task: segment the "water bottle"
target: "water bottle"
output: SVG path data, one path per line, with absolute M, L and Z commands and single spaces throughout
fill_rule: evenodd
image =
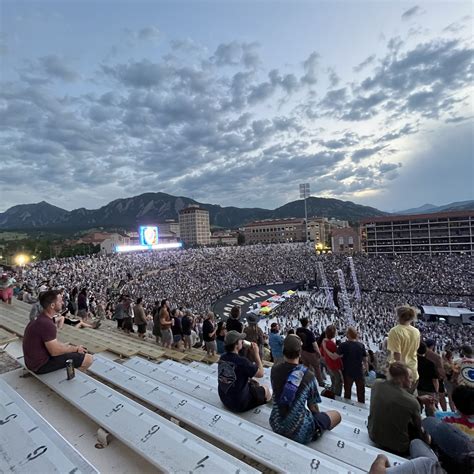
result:
M 284 386 L 280 399 L 279 403 L 285 405 L 290 405 L 294 400 L 298 389 L 305 374 L 306 370 L 302 367 L 299 366 L 291 372 Z

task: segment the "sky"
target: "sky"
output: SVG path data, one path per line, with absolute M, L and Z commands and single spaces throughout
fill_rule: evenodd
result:
M 48 1 L 0 0 L 0 212 L 18 204 L 46 201 L 68 210 L 83 207 L 95 210 L 113 200 L 149 192 L 162 192 L 226 206 L 274 208 L 299 198 L 299 183 L 310 183 L 311 195 L 349 200 L 388 211 L 474 199 L 473 114 L 473 4 L 469 1 L 433 2 L 372 1 L 226 0 L 122 1 L 118 0 Z

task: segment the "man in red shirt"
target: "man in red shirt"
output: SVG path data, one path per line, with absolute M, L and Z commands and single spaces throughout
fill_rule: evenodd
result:
M 57 340 L 57 329 L 54 320 L 55 315 L 59 314 L 62 308 L 62 295 L 60 291 L 56 290 L 42 292 L 39 298 L 40 305 L 43 309 L 42 313 L 34 320 L 29 323 L 25 330 L 23 340 L 23 350 L 26 367 L 30 370 L 38 374 L 43 374 L 65 368 L 67 359 L 72 359 L 75 368 L 87 369 L 92 364 L 93 359 L 83 346 L 76 346 L 69 344 L 63 344 Z

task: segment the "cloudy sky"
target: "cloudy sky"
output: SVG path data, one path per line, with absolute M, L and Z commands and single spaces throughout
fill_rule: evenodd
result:
M 16 204 L 45 200 L 66 209 L 100 207 L 113 199 L 160 191 L 217 204 L 274 208 L 298 197 L 298 183 L 310 182 L 312 195 L 350 200 L 390 211 L 419 206 L 425 203 L 441 204 L 473 198 L 473 23 L 471 2 L 331 1 L 264 0 L 216 1 L 43 1 L 0 0 L 0 212 Z

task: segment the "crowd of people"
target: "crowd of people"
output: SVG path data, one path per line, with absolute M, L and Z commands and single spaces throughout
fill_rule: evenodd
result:
M 347 262 L 342 256 L 317 254 L 304 244 L 195 249 L 176 252 L 80 257 L 40 262 L 25 269 L 14 280 L 9 276 L 9 286 L 18 297 L 28 302 L 35 301 L 23 342 L 26 365 L 34 372 L 44 373 L 60 369 L 69 358 L 77 368 L 86 369 L 93 361 L 83 347 L 60 344 L 56 339 L 56 332 L 65 319 L 87 325 L 92 315 L 98 322 L 104 318 L 114 319 L 125 333 L 137 332 L 144 339 L 148 329 L 159 344 L 184 350 L 202 346 L 211 356 L 219 353 L 218 392 L 222 402 L 230 411 L 243 412 L 273 401 L 270 424 L 275 432 L 303 444 L 318 439 L 341 422 L 341 414 L 335 410 L 320 412 L 321 396 L 351 398 L 354 384 L 358 403 L 366 403 L 366 385 L 372 386 L 368 423 L 369 436 L 376 445 L 390 452 L 412 458 L 402 466 L 389 467 L 383 456 L 374 461 L 371 472 L 469 472 L 473 465 L 474 395 L 472 327 L 417 320 L 417 306 L 425 304 L 444 304 L 455 299 L 471 306 L 471 258 L 464 255 L 383 257 L 354 256 L 354 261 L 361 292 L 361 299 L 350 298 L 352 317 L 349 321 L 346 313 L 327 304 L 325 292 L 320 289 L 321 279 L 314 272 L 317 262 L 322 261 L 330 284 L 337 284 L 333 272 L 339 267 L 345 271 L 349 291 L 352 284 Z M 240 306 L 233 307 L 227 320 L 219 320 L 210 309 L 214 301 L 235 289 L 273 282 L 314 280 L 315 289 L 303 292 L 283 303 L 266 320 L 254 315 L 242 315 Z M 264 376 L 263 359 L 273 360 L 269 387 L 257 381 Z

